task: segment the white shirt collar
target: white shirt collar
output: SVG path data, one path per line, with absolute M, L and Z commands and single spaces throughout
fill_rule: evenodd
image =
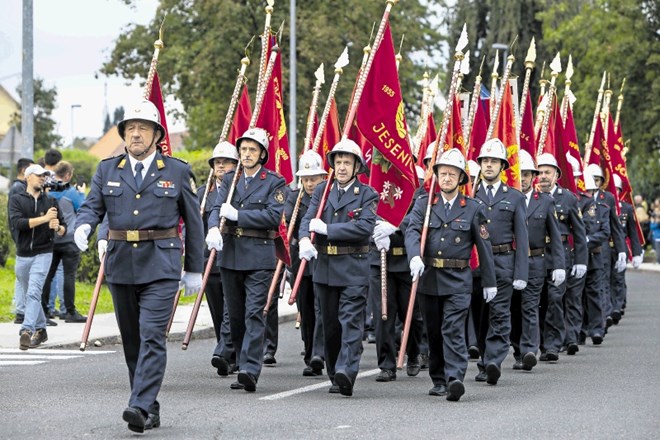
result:
M 128 154 L 129 162 L 134 176 L 135 174 L 135 166 L 138 162 L 142 162 L 144 167 L 142 171 L 142 176 L 145 176 L 153 161 L 154 160 L 157 149 L 142 160 L 137 160 L 132 156 Z
M 498 190 L 501 185 L 501 180 L 497 180 L 495 183 L 491 184 L 490 184 L 486 182 L 483 183 L 486 183 L 486 191 L 488 185 L 492 185 L 493 189 L 492 190 L 494 195 L 496 194 Z
M 357 178 L 353 178 L 346 186 L 342 187 L 340 186 L 338 182 L 337 183 L 337 188 L 338 190 L 341 189 L 347 192 L 350 188 L 355 183 L 356 179 Z
M 447 203 L 451 204 L 450 205 L 450 210 L 452 206 L 453 208 L 453 203 L 454 203 L 458 195 L 458 192 L 451 200 L 447 200 L 445 197 L 444 193 L 442 193 L 443 205 L 443 206 Z

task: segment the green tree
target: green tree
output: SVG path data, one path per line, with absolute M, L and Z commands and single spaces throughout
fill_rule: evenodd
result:
M 62 145 L 63 139 L 55 132 L 56 123 L 52 118 L 52 113 L 57 105 L 57 92 L 56 87 L 48 88 L 45 85 L 43 79 L 35 78 L 34 81 L 34 150 L 46 150 L 50 148 L 56 148 Z M 15 113 L 12 117 L 12 123 L 16 123 L 20 131 L 21 128 L 21 113 Z M 17 92 L 22 98 L 22 89 L 19 85 Z
M 187 115 L 187 123 L 190 133 L 188 148 L 211 148 L 219 136 L 246 43 L 254 36 L 262 33 L 265 14 L 263 8 L 266 2 L 253 0 L 233 1 L 211 0 L 200 2 L 181 0 L 161 0 L 156 16 L 148 26 L 130 26 L 121 33 L 102 72 L 109 75 L 119 75 L 128 79 L 145 78 L 153 50 L 152 45 L 162 19 L 166 16 L 164 38 L 165 48 L 160 55 L 158 69 L 164 94 L 173 93 L 180 99 Z M 323 0 L 307 0 L 297 4 L 297 131 L 301 140 L 314 82 L 313 73 L 323 61 L 326 68 L 326 92 L 332 75 L 332 65 L 347 44 L 351 63 L 345 70 L 336 95 L 340 113 L 345 114 L 362 56 L 362 49 L 367 44 L 372 23 L 381 19 L 385 4 L 384 0 L 338 0 L 330 2 Z M 428 55 L 440 51 L 441 37 L 436 29 L 443 2 L 434 0 L 408 0 L 395 6 L 391 15 L 393 34 L 397 42 L 405 32 L 405 42 L 402 51 L 405 61 L 401 65 L 400 75 L 409 117 L 413 117 L 417 111 L 422 89 L 418 84 L 425 67 L 431 67 Z M 253 101 L 261 46 L 258 42 L 251 47 L 251 65 L 248 70 L 248 83 Z M 285 108 L 288 114 L 288 26 L 285 22 L 282 50 Z M 277 2 L 272 19 L 273 27 L 276 31 L 281 22 L 289 17 L 288 2 Z M 319 108 L 323 108 L 325 99 L 321 98 Z M 132 0 L 123 0 L 130 5 Z

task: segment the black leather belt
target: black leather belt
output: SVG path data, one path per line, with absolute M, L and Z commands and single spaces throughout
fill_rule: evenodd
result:
M 463 269 L 469 266 L 469 260 L 457 259 L 451 259 L 429 258 L 424 258 L 424 263 L 435 268 L 446 269 Z
M 173 238 L 178 237 L 178 229 L 174 227 L 169 229 L 155 230 L 109 230 L 108 237 L 111 240 L 134 242 L 143 241 L 148 241 Z
M 589 253 L 594 254 L 596 254 L 601 253 L 602 249 L 602 246 L 599 246 L 595 248 L 589 250 Z
M 530 249 L 529 253 L 529 257 L 539 256 L 543 256 L 545 252 L 545 248 L 539 248 L 535 249 Z
M 392 247 L 387 251 L 387 255 L 396 256 L 402 256 L 407 255 L 405 247 Z M 378 252 L 378 250 L 376 246 L 372 246 L 371 245 L 370 250 L 377 252 Z
M 495 245 L 492 246 L 492 250 L 493 254 L 496 254 L 505 253 L 513 250 L 513 247 L 511 243 L 505 243 L 507 244 Z
M 338 255 L 359 254 L 368 253 L 370 248 L 369 245 L 361 246 L 337 246 L 330 245 L 326 246 L 317 246 L 317 251 L 322 254 L 331 255 Z
M 242 228 L 228 225 L 225 225 L 222 230 L 222 233 L 236 236 L 237 238 L 244 237 L 258 238 L 269 239 L 274 239 L 277 235 L 276 231 L 271 230 L 249 229 Z

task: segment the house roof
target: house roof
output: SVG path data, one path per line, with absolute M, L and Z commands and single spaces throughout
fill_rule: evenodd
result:
M 117 126 L 115 125 L 108 130 L 89 150 L 89 153 L 101 159 L 103 159 L 124 153 L 125 149 L 125 144 L 119 135 Z M 173 152 L 179 151 L 183 149 L 183 142 L 188 132 L 179 132 L 177 133 L 170 133 L 169 135 L 171 147 Z

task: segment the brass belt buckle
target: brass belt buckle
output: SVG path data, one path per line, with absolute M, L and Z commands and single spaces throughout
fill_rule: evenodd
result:
M 445 263 L 443 259 L 437 259 L 437 266 L 435 267 L 440 268 L 444 268 L 444 263 Z
M 243 232 L 243 228 L 237 227 L 235 230 L 235 236 L 240 238 L 242 236 Z
M 127 231 L 126 232 L 126 241 L 132 242 L 136 242 L 140 241 L 139 238 L 139 231 L 137 230 L 129 230 Z
M 327 254 L 330 255 L 336 255 L 338 254 L 338 250 L 337 246 L 335 246 L 329 245 L 331 246 L 327 246 Z
M 395 256 L 399 256 L 403 255 L 403 248 L 393 248 L 392 251 L 392 255 Z

